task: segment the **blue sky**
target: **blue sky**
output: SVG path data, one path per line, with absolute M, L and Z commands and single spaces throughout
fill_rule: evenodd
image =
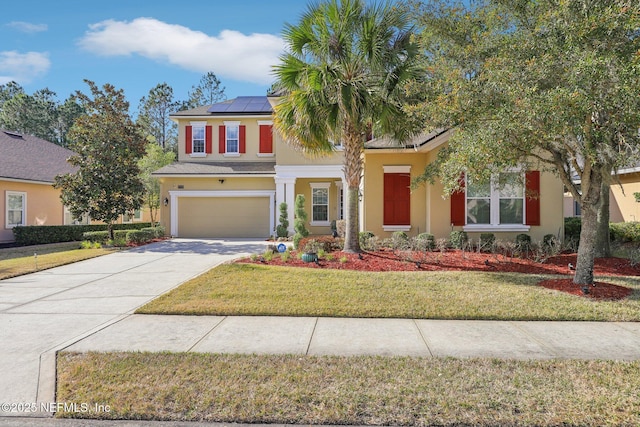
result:
M 158 84 L 166 82 L 173 88 L 176 99 L 186 99 L 188 92 L 206 72 L 213 71 L 221 81 L 229 98 L 241 95 L 264 95 L 271 83 L 270 66 L 276 63 L 284 45 L 280 37 L 285 22 L 296 23 L 307 7 L 306 0 L 213 0 L 182 3 L 163 0 L 112 0 L 108 1 L 76 0 L 16 0 L 4 2 L 0 16 L 0 85 L 15 79 L 29 94 L 46 87 L 55 92 L 61 102 L 76 90 L 89 91 L 82 79 L 89 79 L 100 85 L 110 83 L 124 91 L 133 111 L 137 111 L 139 100 Z

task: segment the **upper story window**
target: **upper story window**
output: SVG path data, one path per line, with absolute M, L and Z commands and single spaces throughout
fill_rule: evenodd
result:
M 192 130 L 192 153 L 195 154 L 201 153 L 205 153 L 205 128 L 204 124 L 200 125 L 193 125 Z
M 27 194 L 23 192 L 6 191 L 6 228 L 12 228 L 18 226 L 22 226 L 26 225 L 26 202 Z
M 467 190 L 466 195 L 467 206 L 466 213 L 466 225 L 503 225 L 524 224 L 524 207 L 525 203 L 524 174 L 520 172 L 505 172 L 494 176 L 491 181 L 486 183 L 475 183 L 471 177 L 467 178 L 466 186 Z
M 239 153 L 239 125 L 226 125 L 226 153 Z
M 203 157 L 211 153 L 212 139 L 212 127 L 206 125 L 206 122 L 202 121 L 193 121 L 185 129 L 186 142 L 185 140 L 186 149 L 186 153 L 192 157 Z
M 241 125 L 239 121 L 225 121 L 223 125 L 219 127 L 219 153 L 228 156 L 234 157 L 246 153 L 246 125 Z

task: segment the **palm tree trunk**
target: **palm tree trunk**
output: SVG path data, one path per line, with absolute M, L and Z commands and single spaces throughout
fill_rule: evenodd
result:
M 355 253 L 361 252 L 359 241 L 359 220 L 358 211 L 360 182 L 363 169 L 363 159 L 362 161 L 363 146 L 359 136 L 351 132 L 346 135 L 344 158 L 344 172 L 347 185 L 347 197 L 344 252 Z

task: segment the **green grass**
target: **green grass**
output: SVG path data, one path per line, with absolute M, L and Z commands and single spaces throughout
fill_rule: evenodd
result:
M 226 264 L 211 270 L 140 308 L 137 313 L 152 314 L 307 316 L 459 319 L 640 321 L 640 282 L 637 278 L 607 277 L 605 281 L 633 288 L 634 292 L 628 300 L 599 302 L 535 286 L 545 276 L 510 273 L 463 272 L 372 272 L 295 268 L 242 264 Z
M 88 249 L 80 249 L 80 242 L 67 242 L 52 244 L 0 249 L 0 280 L 18 276 L 72 263 L 106 254 L 111 253 L 117 250 L 112 248 Z M 33 255 L 37 253 L 37 257 Z
M 58 356 L 57 401 L 107 405 L 110 412 L 58 413 L 58 417 L 66 417 L 254 423 L 368 425 L 559 426 L 622 426 L 640 425 L 640 362 L 588 361 L 565 360 L 525 361 L 485 359 L 445 359 L 394 357 L 337 357 L 143 353 L 82 354 L 64 353 Z

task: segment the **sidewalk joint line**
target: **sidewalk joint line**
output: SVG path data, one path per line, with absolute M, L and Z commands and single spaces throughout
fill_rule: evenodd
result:
M 223 323 L 229 316 L 224 316 L 221 320 L 214 325 L 209 331 L 204 334 L 189 348 L 188 348 L 186 352 L 192 352 L 193 349 L 207 337 Z
M 413 322 L 418 331 L 420 336 L 428 351 L 431 358 L 435 357 L 434 356 L 428 343 L 428 341 L 422 330 L 418 324 L 416 319 L 412 319 Z
M 307 356 L 309 355 L 310 347 L 314 337 L 316 329 L 319 319 L 319 317 L 316 317 L 310 337 L 305 353 L 306 357 Z

